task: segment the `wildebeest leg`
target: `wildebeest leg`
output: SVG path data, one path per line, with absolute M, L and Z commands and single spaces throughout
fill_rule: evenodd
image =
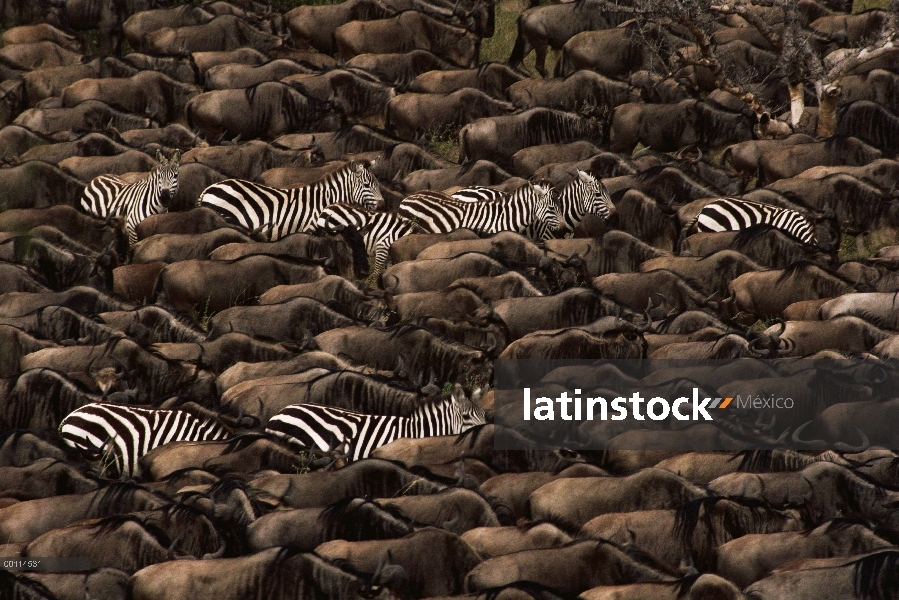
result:
M 548 43 L 545 39 L 541 39 L 538 44 L 534 44 L 535 54 L 535 67 L 542 77 L 546 78 L 548 74 L 545 65 L 548 47 Z

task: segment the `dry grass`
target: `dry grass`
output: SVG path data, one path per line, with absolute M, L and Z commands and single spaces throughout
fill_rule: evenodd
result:
M 852 13 L 857 13 L 874 8 L 886 8 L 889 4 L 890 0 L 854 0 Z

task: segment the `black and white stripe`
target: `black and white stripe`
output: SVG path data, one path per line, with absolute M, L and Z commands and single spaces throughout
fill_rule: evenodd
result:
M 455 435 L 485 422 L 483 409 L 466 400 L 459 402 L 452 398 L 424 403 L 409 417 L 366 414 L 312 404 L 296 404 L 284 408 L 269 421 L 266 431 L 307 449 L 316 449 L 326 452 L 344 447 L 344 450 L 351 460 L 359 460 L 368 457 L 373 450 L 400 438 L 414 438 L 443 435 Z
M 765 224 L 780 229 L 804 243 L 815 244 L 814 225 L 798 211 L 734 198 L 722 198 L 704 206 L 696 218 L 697 232 L 708 232 L 738 231 L 757 225 Z
M 352 162 L 325 176 L 322 180 L 307 186 L 290 189 L 280 189 L 244 180 L 232 179 L 211 185 L 200 194 L 200 205 L 209 207 L 249 230 L 267 230 L 270 240 L 276 240 L 288 235 L 310 229 L 314 226 L 316 218 L 325 207 L 338 202 L 357 204 L 373 210 L 382 198 L 377 180 L 365 166 L 356 162 Z
M 318 228 L 329 230 L 337 230 L 345 226 L 353 226 L 361 232 L 367 252 L 374 262 L 369 275 L 376 277 L 383 271 L 387 261 L 391 244 L 401 237 L 420 230 L 415 223 L 395 213 L 379 212 L 344 203 L 337 203 L 324 208 L 315 222 Z
M 439 192 L 422 191 L 406 197 L 399 206 L 398 214 L 419 224 L 428 233 L 448 233 L 460 228 L 468 228 L 481 234 L 492 234 L 508 231 L 524 234 L 531 230 L 537 239 L 545 239 L 561 227 L 561 220 L 551 196 L 551 188 L 546 185 L 527 183 L 510 195 L 498 196 L 501 192 L 487 188 L 467 188 L 467 193 L 457 192 L 460 197 L 451 197 Z
M 562 221 L 562 229 L 558 233 L 564 232 L 565 237 L 571 237 L 575 229 L 588 213 L 604 218 L 609 218 L 614 207 L 608 192 L 603 183 L 594 176 L 578 169 L 577 176 L 555 195 L 554 201 Z M 452 194 L 453 198 L 469 202 L 478 201 L 507 199 L 509 194 L 491 188 L 477 187 L 464 188 Z M 525 235 L 534 238 L 540 238 L 539 228 L 531 226 L 525 231 Z
M 202 418 L 183 410 L 156 409 L 105 403 L 91 403 L 77 409 L 64 418 L 59 427 L 60 435 L 67 445 L 78 450 L 89 460 L 100 460 L 115 467 L 116 473 L 122 477 L 131 477 L 137 473 L 139 459 L 153 449 L 171 442 L 186 441 L 220 440 L 230 437 L 230 431 L 213 418 Z
M 566 231 L 566 237 L 570 237 L 587 214 L 594 214 L 604 219 L 609 217 L 614 209 L 610 196 L 606 187 L 601 181 L 591 174 L 578 170 L 577 176 L 560 191 L 556 199 L 564 222 L 563 226 Z
M 94 178 L 84 189 L 80 202 L 81 209 L 94 216 L 105 219 L 109 216 L 126 216 L 126 229 L 130 244 L 135 244 L 137 240 L 135 228 L 143 220 L 151 215 L 165 212 L 169 203 L 177 193 L 180 151 L 176 151 L 170 161 L 157 152 L 158 168 L 152 171 L 147 179 L 131 184 L 114 175 L 104 175 Z

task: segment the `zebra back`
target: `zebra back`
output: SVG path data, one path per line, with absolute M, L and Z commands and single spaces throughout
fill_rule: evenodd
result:
M 124 216 L 130 245 L 137 242 L 136 226 L 148 216 L 165 212 L 168 206 L 177 193 L 180 162 L 180 150 L 176 150 L 171 159 L 166 159 L 158 150 L 156 158 L 160 165 L 150 173 L 147 179 L 130 184 L 115 175 L 102 175 L 95 178 L 85 187 L 80 200 L 80 207 L 90 215 L 104 219 L 110 216 Z
M 225 439 L 231 436 L 230 430 L 214 418 L 197 416 L 186 410 L 178 409 L 157 409 L 106 403 L 91 403 L 77 409 L 66 416 L 59 425 L 59 432 L 66 445 L 78 450 L 89 460 L 101 460 L 114 467 L 117 474 L 123 477 L 130 477 L 137 473 L 139 459 L 153 449 L 168 443 L 178 441 L 196 441 Z
M 481 188 L 467 188 L 458 192 L 464 199 L 458 199 L 439 192 L 427 191 L 415 193 L 405 198 L 398 209 L 398 213 L 405 218 L 419 222 L 424 230 L 433 233 L 447 233 L 460 228 L 468 228 L 483 234 L 494 234 L 503 231 L 513 231 L 517 233 L 527 233 L 530 227 L 541 238 L 546 237 L 549 231 L 560 229 L 561 221 L 551 197 L 551 186 L 527 183 L 510 195 L 494 190 L 488 192 Z M 492 199 L 476 200 L 476 196 L 488 197 Z
M 326 207 L 319 215 L 316 221 L 316 226 L 321 229 L 332 230 L 351 225 L 355 227 L 362 235 L 368 256 L 374 259 L 374 265 L 370 274 L 377 277 L 383 269 L 387 261 L 391 244 L 401 237 L 419 230 L 418 226 L 411 221 L 395 213 L 372 211 L 359 206 L 342 203 L 337 203 Z
M 402 437 L 424 437 L 438 435 L 454 435 L 485 422 L 483 409 L 466 400 L 460 402 L 452 397 L 425 400 L 409 417 L 367 414 L 324 406 L 304 403 L 292 405 L 283 409 L 269 421 L 266 431 L 303 448 L 325 452 L 342 449 L 352 461 L 368 457 L 373 450 Z
M 805 216 L 795 210 L 730 197 L 726 197 L 712 202 L 704 206 L 695 219 L 698 232 L 708 232 L 739 231 L 757 225 L 767 224 L 777 228 L 807 244 L 815 244 L 814 226 Z
M 317 218 L 323 209 L 332 204 L 342 202 L 359 205 L 374 210 L 379 202 L 383 200 L 377 180 L 361 162 L 352 162 L 330 173 L 311 185 L 289 189 L 280 189 L 249 181 L 234 179 L 219 182 L 208 187 L 201 193 L 199 203 L 215 210 L 226 218 L 251 231 L 267 231 L 269 239 L 273 241 L 294 233 L 306 231 L 314 227 Z

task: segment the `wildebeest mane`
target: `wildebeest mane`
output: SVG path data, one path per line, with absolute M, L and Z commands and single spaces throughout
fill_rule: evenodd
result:
M 322 526 L 327 539 L 338 539 L 353 541 L 391 539 L 405 536 L 413 531 L 408 519 L 401 510 L 393 506 L 384 506 L 372 499 L 364 498 L 348 497 L 331 504 L 320 513 L 318 521 Z
M 119 515 L 113 515 L 103 518 L 89 526 L 92 530 L 92 536 L 97 537 L 115 532 L 119 529 L 129 523 L 133 523 L 139 526 L 159 544 L 163 548 L 170 548 L 172 545 L 172 541 L 166 532 L 161 528 L 154 524 L 146 522 L 143 518 L 132 514 L 121 514 Z
M 154 499 L 158 499 L 161 505 L 166 499 L 165 495 L 155 492 L 149 492 L 133 481 L 113 482 L 96 493 L 92 499 L 88 510 L 99 517 L 103 517 L 122 513 L 124 510 L 133 511 L 146 509 L 136 506 L 147 507 L 147 501 L 138 502 L 136 497 L 139 493 L 148 495 Z
M 861 600 L 889 600 L 895 597 L 895 590 L 899 589 L 899 550 L 891 549 L 887 550 L 881 550 L 857 560 L 853 570 L 853 581 L 855 596 Z
M 808 260 L 800 260 L 794 262 L 784 269 L 782 273 L 774 284 L 779 284 L 791 278 L 795 278 L 800 282 L 806 282 L 810 284 L 815 281 L 817 290 L 824 297 L 834 297 L 855 291 L 853 285 L 834 273 Z M 819 270 L 827 277 L 823 280 L 813 276 L 813 270 Z
M 715 547 L 717 543 L 716 529 L 720 527 L 728 539 L 733 539 L 749 533 L 764 533 L 781 531 L 784 520 L 788 518 L 781 512 L 771 507 L 767 502 L 749 497 L 734 497 L 710 496 L 690 501 L 678 508 L 675 514 L 674 535 L 684 549 L 693 549 L 693 536 L 700 521 L 700 512 L 703 512 L 701 521 L 705 526 L 705 542 L 710 547 Z M 714 515 L 713 510 L 720 501 L 731 502 L 738 505 L 739 509 L 734 511 L 729 508 L 723 515 Z M 803 514 L 803 521 L 808 521 L 808 514 Z
M 12 600 L 56 600 L 57 596 L 50 591 L 43 583 L 28 578 L 26 573 L 17 576 L 13 571 L 2 569 L 0 572 L 0 589 L 5 590 L 4 598 L 9 598 Z
M 384 129 L 362 124 L 352 124 L 338 129 L 333 140 L 343 142 L 344 146 L 342 150 L 345 154 L 359 153 L 383 150 L 384 148 L 406 141 L 396 138 Z

